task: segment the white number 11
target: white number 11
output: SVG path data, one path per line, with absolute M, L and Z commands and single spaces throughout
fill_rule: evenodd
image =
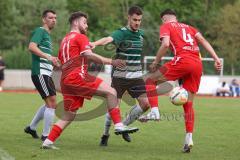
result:
M 186 32 L 185 28 L 182 28 L 183 38 L 184 41 L 191 44 L 192 46 L 193 44 L 193 40 L 190 34 L 188 33 L 187 35 Z

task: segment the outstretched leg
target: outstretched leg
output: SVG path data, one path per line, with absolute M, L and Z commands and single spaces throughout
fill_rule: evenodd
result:
M 188 101 L 187 103 L 183 105 L 184 113 L 185 124 L 186 134 L 183 148 L 183 152 L 185 153 L 189 153 L 192 147 L 193 147 L 192 132 L 193 134 L 194 124 L 194 113 L 193 102 L 194 94 L 190 92 L 188 92 L 189 96 Z

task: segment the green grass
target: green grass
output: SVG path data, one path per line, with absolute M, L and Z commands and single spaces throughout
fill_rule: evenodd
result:
M 181 149 L 184 137 L 184 128 L 183 117 L 173 120 L 172 115 L 181 115 L 182 111 L 181 107 L 171 105 L 167 97 L 160 97 L 161 112 L 168 117 L 159 122 L 151 122 L 142 124 L 138 122 L 134 123 L 134 126 L 140 127 L 140 131 L 132 136 L 132 143 L 125 143 L 120 136 L 115 136 L 112 131 L 108 147 L 103 148 L 98 146 L 100 137 L 102 133 L 104 118 L 103 116 L 89 121 L 72 123 L 63 133 L 61 137 L 57 141 L 55 145 L 61 149 L 57 151 L 51 150 L 40 150 L 41 141 L 30 138 L 30 136 L 23 133 L 23 129 L 31 120 L 36 110 L 43 102 L 37 94 L 32 94 L 0 93 L 0 149 L 7 152 L 17 160 L 45 160 L 49 159 L 60 160 L 71 160 L 69 159 L 88 160 L 150 160 L 154 159 L 165 160 L 185 160 L 192 159 L 221 160 L 226 159 L 237 160 L 240 156 L 239 147 L 240 149 L 240 99 L 216 98 L 206 98 L 200 97 L 196 98 L 195 103 L 196 118 L 194 138 L 194 148 L 190 154 L 185 154 L 181 153 Z M 91 103 L 87 102 L 85 107 L 87 111 L 91 107 L 97 106 L 99 101 L 94 100 Z M 127 111 L 129 107 L 123 103 L 122 108 L 123 115 Z M 38 133 L 41 133 L 42 123 L 38 127 Z M 2 153 L 0 151 L 0 158 Z

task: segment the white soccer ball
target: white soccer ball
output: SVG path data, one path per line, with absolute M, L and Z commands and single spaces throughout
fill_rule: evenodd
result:
M 170 101 L 175 105 L 182 105 L 186 103 L 188 99 L 188 93 L 184 88 L 180 87 L 176 87 L 171 91 L 169 97 L 170 95 Z

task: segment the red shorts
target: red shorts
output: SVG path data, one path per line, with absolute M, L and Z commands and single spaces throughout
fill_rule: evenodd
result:
M 168 81 L 174 81 L 180 79 L 184 80 L 183 81 L 183 88 L 184 88 L 188 91 L 195 93 L 198 91 L 200 83 L 202 72 L 202 63 L 199 57 L 191 56 L 193 57 L 185 56 L 187 57 L 176 58 L 178 57 L 175 58 L 171 61 L 166 63 L 159 69 L 160 71 Z
M 102 79 L 93 76 L 88 74 L 84 75 L 84 76 L 80 74 L 76 73 L 77 74 L 72 74 L 61 80 L 61 88 L 63 96 L 64 101 L 64 105 L 65 111 L 71 111 L 73 112 L 77 110 L 81 107 L 83 106 L 84 98 L 91 99 L 92 97 L 95 93 L 102 81 Z

